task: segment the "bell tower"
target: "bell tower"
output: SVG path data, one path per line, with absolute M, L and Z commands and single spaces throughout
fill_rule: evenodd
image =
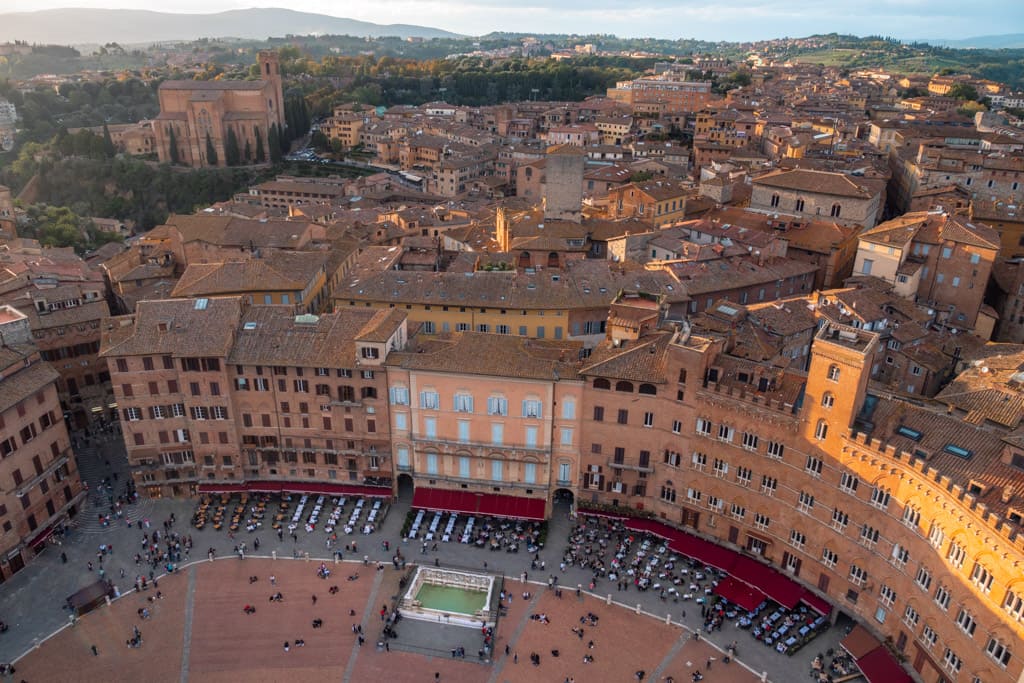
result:
M 277 123 L 279 128 L 283 130 L 285 126 L 285 119 L 283 105 L 283 91 L 278 52 L 266 50 L 258 52 L 258 63 L 260 71 L 260 78 L 268 83 L 269 87 L 266 94 L 271 115 L 269 121 Z
M 809 442 L 814 443 L 830 454 L 838 454 L 842 445 L 842 437 L 852 425 L 865 400 L 873 361 L 878 345 L 878 334 L 829 321 L 818 331 L 811 347 L 811 358 L 805 391 L 803 413 L 805 420 L 805 435 Z

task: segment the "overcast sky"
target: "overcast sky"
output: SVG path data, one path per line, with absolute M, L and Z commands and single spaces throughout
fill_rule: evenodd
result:
M 212 12 L 256 6 L 286 8 L 382 23 L 406 23 L 430 26 L 476 36 L 493 31 L 552 33 L 613 33 L 618 35 L 717 40 L 749 40 L 832 32 L 889 35 L 904 39 L 925 38 L 953 39 L 1024 31 L 1024 3 L 1019 0 L 783 0 L 413 0 L 375 0 L 371 2 L 340 2 L 336 0 L 166 0 L 159 4 L 150 0 L 1 0 L 0 11 L 28 11 L 72 6 L 147 9 L 174 12 Z

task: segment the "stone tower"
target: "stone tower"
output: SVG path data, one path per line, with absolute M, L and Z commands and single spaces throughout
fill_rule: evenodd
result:
M 878 337 L 876 333 L 834 323 L 827 323 L 817 333 L 811 348 L 811 361 L 809 366 L 803 406 L 805 436 L 810 443 L 817 443 L 820 448 L 833 455 L 840 453 L 843 434 L 851 427 L 865 400 L 873 360 L 878 344 Z
M 266 50 L 258 52 L 258 61 L 261 79 L 268 82 L 272 86 L 268 105 L 276 117 L 279 128 L 283 129 L 285 125 L 285 118 L 283 106 L 283 91 L 278 52 Z
M 568 145 L 559 145 L 548 148 L 547 152 L 543 198 L 544 218 L 550 220 L 566 220 L 579 223 L 581 219 L 585 151 L 579 147 Z

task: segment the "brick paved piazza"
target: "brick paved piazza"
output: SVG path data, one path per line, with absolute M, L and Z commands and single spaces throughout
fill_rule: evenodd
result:
M 19 661 L 17 676 L 31 682 L 68 680 L 87 681 L 312 681 L 343 680 L 430 681 L 439 672 L 443 681 L 561 681 L 570 676 L 576 680 L 631 681 L 638 669 L 689 681 L 691 666 L 705 667 L 708 658 L 722 656 L 704 641 L 694 642 L 684 629 L 586 595 L 581 601 L 569 590 L 559 599 L 544 587 L 511 581 L 505 583 L 515 596 L 507 614 L 499 623 L 496 658 L 488 664 L 477 663 L 475 650 L 459 661 L 447 655 L 378 650 L 376 643 L 380 630 L 379 605 L 388 600 L 386 586 L 399 575 L 390 566 L 379 572 L 358 562 L 342 562 L 327 581 L 318 578 L 316 561 L 225 558 L 211 563 L 200 561 L 159 582 L 162 599 L 149 601 L 156 589 L 130 594 L 80 619 Z M 728 682 L 755 681 L 759 678 L 736 664 L 723 664 L 718 660 L 704 680 Z M 583 639 L 571 630 L 588 611 L 598 616 L 598 627 L 586 625 Z M 126 642 L 136 624 L 144 635 L 142 648 L 128 648 Z M 351 624 L 363 623 L 366 644 L 359 648 Z M 549 624 L 529 619 L 529 614 L 547 614 Z M 148 607 L 152 617 L 141 621 L 136 610 Z M 268 601 L 276 590 L 283 594 L 283 602 Z M 529 654 L 540 654 L 540 666 L 532 666 Z M 245 604 L 257 607 L 254 615 L 242 612 Z M 523 590 L 541 592 L 522 601 Z M 316 617 L 324 621 L 318 630 L 310 625 Z M 592 654 L 594 663 L 583 663 L 583 654 Z M 305 640 L 305 647 L 294 647 L 295 639 Z M 398 624 L 399 642 L 405 621 Z M 276 586 L 270 586 L 269 576 L 275 575 Z M 358 571 L 359 580 L 345 579 Z
M 279 539 L 270 529 L 229 539 L 225 531 L 197 530 L 188 525 L 196 501 L 148 499 L 130 507 L 128 518 L 134 524 L 99 525 L 96 521 L 97 498 L 92 498 L 61 546 L 47 546 L 40 557 L 0 586 L 0 616 L 11 628 L 0 636 L 0 662 L 17 661 L 16 681 L 290 681 L 431 681 L 438 672 L 442 681 L 535 682 L 635 681 L 636 670 L 646 671 L 645 682 L 669 677 L 687 683 L 694 668 L 716 657 L 704 681 L 755 681 L 762 671 L 779 683 L 805 679 L 815 653 L 838 647 L 844 629 L 834 627 L 791 657 L 782 656 L 731 625 L 693 641 L 690 634 L 701 625 L 700 607 L 692 602 L 662 602 L 654 591 L 619 593 L 609 581 L 598 584 L 594 595 L 577 602 L 574 586 L 588 583 L 592 574 L 576 567 L 557 571 L 572 525 L 565 506 L 558 505 L 549 524 L 548 541 L 540 553 L 548 571 L 531 571 L 529 553 L 490 552 L 457 542 L 443 543 L 424 554 L 417 542 L 400 543 L 402 525 L 409 509 L 409 499 L 396 501 L 374 534 L 339 538 L 340 545 L 356 539 L 360 548 L 337 567 L 328 559 L 333 575 L 327 582 L 316 576 L 320 560 L 292 560 L 293 554 L 328 557 L 323 531 Z M 389 561 L 398 546 L 411 563 L 481 569 L 504 576 L 515 599 L 498 624 L 493 661 L 480 663 L 476 655 L 482 641 L 477 631 L 466 629 L 427 629 L 427 647 L 423 647 L 423 623 L 401 622 L 390 652 L 377 650 L 380 606 L 398 593 L 399 574 Z M 158 579 L 162 600 L 149 602 L 155 591 L 128 592 L 140 568 L 132 561 L 142 535 L 135 522 L 148 519 L 156 530 L 173 513 L 178 521 L 173 530 L 193 537 L 194 551 L 176 574 Z M 104 563 L 107 575 L 126 595 L 84 617 L 72 629 L 63 599 L 97 578 L 86 564 L 95 560 L 99 544 L 114 544 Z M 121 463 L 120 445 L 115 441 L 78 455 L 92 486 Z M 258 536 L 265 559 L 231 557 L 232 547 L 241 539 L 251 543 Z M 587 611 L 599 615 L 599 627 L 586 626 L 582 641 L 571 629 Z M 737 639 L 740 663 L 723 664 L 720 649 Z M 545 587 L 552 572 L 566 589 L 560 601 Z M 143 647 L 136 649 L 125 646 L 135 624 L 143 631 Z M 269 575 L 274 574 L 285 601 L 271 604 Z M 363 623 L 366 644 L 360 649 L 350 627 Z M 451 659 L 450 647 L 465 646 L 466 660 Z M 551 618 L 548 626 L 527 618 L 542 611 Z M 205 562 L 207 548 L 215 548 L 221 560 Z M 140 622 L 137 609 L 149 607 L 152 617 Z M 525 570 L 534 583 L 525 588 L 518 581 Z M 540 666 L 531 666 L 529 654 L 540 654 Z M 323 619 L 323 629 L 312 629 L 313 618 Z M 256 614 L 243 614 L 245 604 L 255 605 Z M 418 644 L 399 649 L 414 634 Z M 384 560 L 386 569 L 376 572 L 373 564 Z M 345 578 L 358 570 L 360 579 L 350 582 Z M 608 594 L 622 606 L 604 604 Z M 521 599 L 524 589 L 532 593 L 529 603 Z M 584 665 L 583 654 L 591 654 L 595 661 Z M 303 648 L 294 647 L 295 638 L 306 640 Z

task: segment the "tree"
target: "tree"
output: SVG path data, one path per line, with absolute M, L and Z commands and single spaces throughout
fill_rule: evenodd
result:
M 244 163 L 248 164 L 252 163 L 252 151 L 250 141 L 248 137 L 245 142 L 243 157 Z
M 218 166 L 218 158 L 216 150 L 213 144 L 209 133 L 206 134 L 206 148 L 207 164 L 210 166 Z
M 69 208 L 65 206 L 32 205 L 26 210 L 28 222 L 25 230 L 25 234 L 39 240 L 43 246 L 54 247 L 73 247 L 80 250 L 85 246 L 85 222 Z
M 229 128 L 225 145 L 225 161 L 228 166 L 238 166 L 241 160 L 241 155 L 238 142 L 237 137 L 233 128 Z
M 169 140 L 170 160 L 171 164 L 176 165 L 180 163 L 179 154 L 174 126 L 168 126 L 169 134 Z
M 319 130 L 313 132 L 310 138 L 310 145 L 319 152 L 326 152 L 331 151 L 331 143 L 323 132 Z
M 104 156 L 111 159 L 116 153 L 116 148 L 114 144 L 107 124 L 104 123 L 102 128 L 103 136 L 103 148 Z
M 282 159 L 282 152 L 277 123 L 272 123 L 270 129 L 269 137 L 268 139 L 270 159 L 271 163 L 278 164 Z
M 962 83 L 957 83 L 952 86 L 948 92 L 948 96 L 957 99 L 975 101 L 978 99 L 978 93 L 976 88 L 970 84 Z
M 263 138 L 262 134 L 259 128 L 257 126 L 254 130 L 254 134 L 256 139 L 255 160 L 256 163 L 264 163 L 266 160 Z

